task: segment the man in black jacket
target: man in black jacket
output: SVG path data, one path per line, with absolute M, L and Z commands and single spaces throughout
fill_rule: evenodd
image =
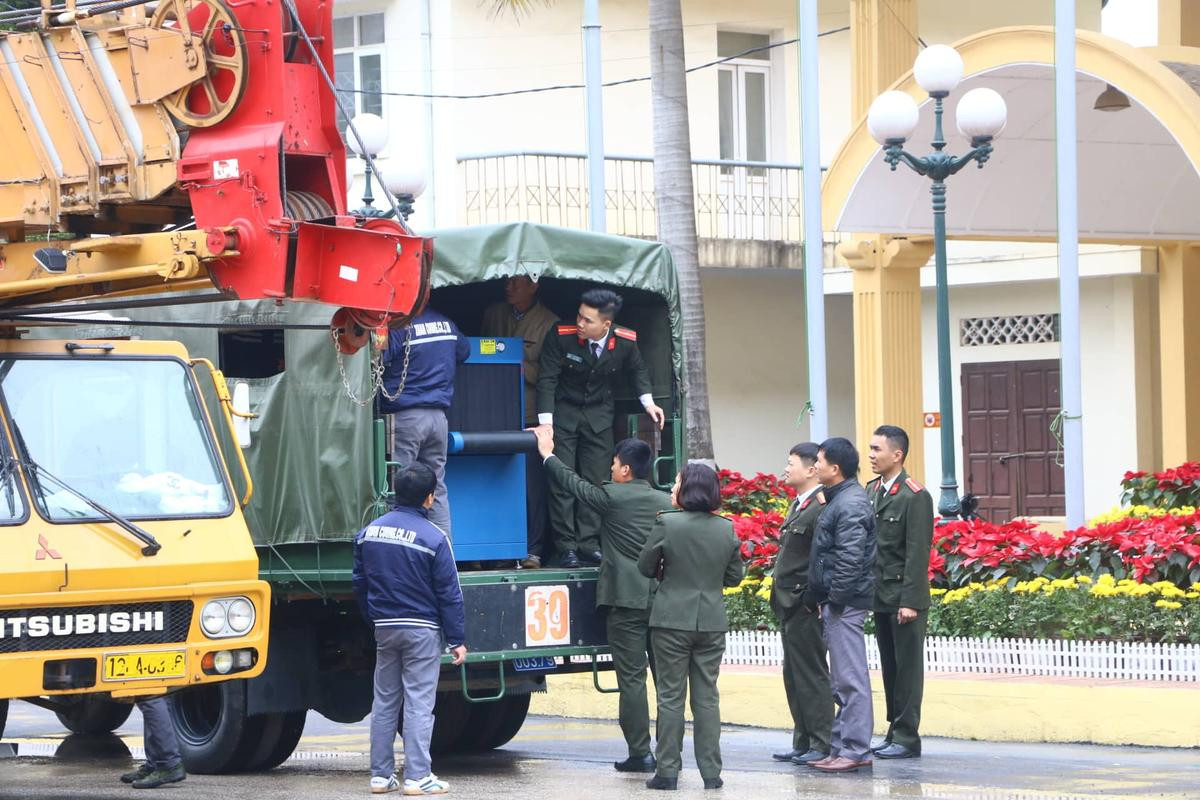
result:
M 829 758 L 810 763 L 810 767 L 826 772 L 847 772 L 871 765 L 870 740 L 873 727 L 873 710 L 864 639 L 864 622 L 874 600 L 875 522 L 873 507 L 863 487 L 858 482 L 859 454 L 849 440 L 837 436 L 820 444 L 816 475 L 825 488 L 826 505 L 816 524 L 810 559 L 809 585 L 804 594 L 805 605 L 821 605 L 825 637 L 829 653 L 832 686 L 837 710 L 833 724 Z

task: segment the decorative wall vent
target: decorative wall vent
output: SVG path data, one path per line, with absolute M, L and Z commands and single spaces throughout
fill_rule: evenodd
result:
M 964 347 L 1011 344 L 1026 344 L 1056 342 L 1060 339 L 1060 326 L 1058 313 L 1042 314 L 981 317 L 960 319 L 960 345 Z

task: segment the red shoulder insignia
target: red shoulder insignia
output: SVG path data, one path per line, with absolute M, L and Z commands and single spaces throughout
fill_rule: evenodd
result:
M 905 482 L 909 489 L 915 493 L 922 491 L 924 487 L 919 483 L 911 477 L 907 477 Z
M 827 501 L 822 491 L 818 491 L 816 495 L 818 503 L 821 505 L 826 505 Z
M 572 335 L 578 335 L 579 330 L 577 325 L 561 325 L 557 325 L 557 332 L 559 336 Z
M 613 331 L 616 336 L 635 342 L 637 341 L 637 333 L 631 329 L 620 327 L 614 327 Z

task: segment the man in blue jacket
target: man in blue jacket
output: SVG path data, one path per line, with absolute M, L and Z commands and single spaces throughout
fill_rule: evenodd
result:
M 434 505 L 428 518 L 447 534 L 451 534 L 450 510 L 444 481 L 448 432 L 446 413 L 451 406 L 457 365 L 470 355 L 470 344 L 449 318 L 431 308 L 427 308 L 406 327 L 390 330 L 383 359 L 384 369 L 379 404 L 379 412 L 389 415 L 390 459 L 402 465 L 421 463 L 432 469 L 438 479 Z
M 432 773 L 429 748 L 434 724 L 433 711 L 444 643 L 452 652 L 456 666 L 466 658 L 464 605 L 453 554 L 448 536 L 426 518 L 433 504 L 437 480 L 432 470 L 416 462 L 398 471 L 393 481 L 396 507 L 360 531 L 355 540 L 353 587 L 364 616 L 374 627 L 376 658 L 371 729 L 371 793 L 393 792 L 402 787 L 395 773 L 394 743 L 400 711 L 403 707 L 404 795 L 445 794 L 449 785 Z

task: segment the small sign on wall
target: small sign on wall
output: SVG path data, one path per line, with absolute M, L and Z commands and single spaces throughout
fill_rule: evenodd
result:
M 940 412 L 925 412 L 923 420 L 924 428 L 929 429 L 940 428 L 941 420 Z

